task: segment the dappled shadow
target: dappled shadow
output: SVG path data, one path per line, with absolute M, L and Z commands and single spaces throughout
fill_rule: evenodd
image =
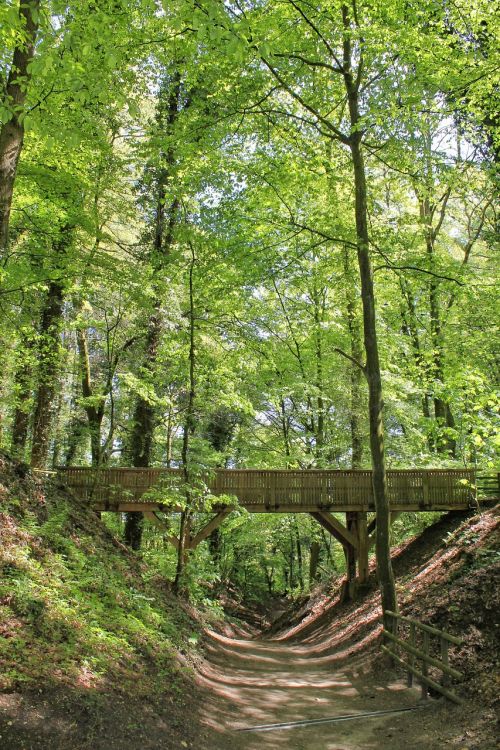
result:
M 373 731 L 385 718 L 357 722 L 356 730 L 351 723 L 321 725 L 261 733 L 241 732 L 237 730 L 264 724 L 290 722 L 403 707 L 415 704 L 419 694 L 399 680 L 375 682 L 361 655 L 348 659 L 344 649 L 335 652 L 332 634 L 326 641 L 315 644 L 293 643 L 267 639 L 257 640 L 232 639 L 210 631 L 206 643 L 206 660 L 199 672 L 199 682 L 206 690 L 206 698 L 201 710 L 202 720 L 215 731 L 228 731 L 234 748 L 315 748 L 329 750 L 359 747 L 380 747 Z M 363 735 L 363 744 L 349 744 L 348 738 L 354 731 L 358 740 Z M 330 743 L 333 732 L 336 737 L 344 737 L 346 744 Z
M 0 747 L 5 750 L 84 750 L 177 750 L 185 742 L 187 747 L 202 750 L 205 746 L 205 737 L 200 734 L 199 722 L 196 717 L 197 705 L 196 700 L 190 704 L 190 712 L 186 712 L 186 704 L 182 698 L 173 699 L 171 695 L 151 695 L 149 700 L 123 695 L 116 691 L 103 693 L 94 688 L 84 689 L 58 685 L 30 691 L 7 693 L 0 693 Z

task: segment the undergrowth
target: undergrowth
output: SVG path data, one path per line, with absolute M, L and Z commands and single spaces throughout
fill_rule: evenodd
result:
M 154 575 L 116 540 L 93 515 L 60 488 L 52 487 L 46 492 L 41 483 L 0 457 L 0 690 L 9 691 L 54 683 L 105 690 L 109 687 L 137 696 L 163 690 L 178 691 L 186 668 L 178 654 L 188 652 L 197 641 L 199 625 L 170 593 L 162 578 Z

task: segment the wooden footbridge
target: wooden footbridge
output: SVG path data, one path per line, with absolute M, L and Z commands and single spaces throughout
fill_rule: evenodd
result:
M 205 479 L 207 494 L 212 496 L 211 509 L 213 517 L 195 533 L 190 531 L 188 545 L 191 550 L 209 536 L 237 506 L 242 507 L 252 513 L 308 513 L 344 546 L 349 577 L 364 582 L 368 575 L 368 552 L 374 542 L 376 519 L 369 520 L 368 513 L 375 510 L 372 483 L 372 472 L 368 470 L 282 470 L 218 469 Z M 97 511 L 144 513 L 145 518 L 164 528 L 168 540 L 178 548 L 178 538 L 168 533 L 168 525 L 158 513 L 179 513 L 176 497 L 182 488 L 183 476 L 181 469 L 148 468 L 105 468 L 69 467 L 58 470 L 60 479 L 82 500 L 88 502 Z M 392 519 L 403 512 L 467 510 L 475 504 L 475 473 L 469 470 L 412 469 L 387 471 L 388 490 Z M 346 513 L 345 526 L 332 513 Z

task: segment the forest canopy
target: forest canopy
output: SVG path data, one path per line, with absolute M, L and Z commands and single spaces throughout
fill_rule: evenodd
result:
M 499 96 L 498 21 L 488 0 L 416 1 L 204 0 L 3 0 L 0 6 L 0 282 L 1 327 L 0 446 L 39 470 L 72 465 L 181 467 L 185 471 L 187 508 L 208 509 L 195 489 L 197 476 L 217 468 L 372 468 L 380 528 L 388 534 L 385 469 L 435 466 L 493 468 L 498 447 L 498 331 L 495 252 L 498 235 Z M 261 530 L 269 552 L 277 546 L 272 524 Z M 286 526 L 293 548 L 296 520 L 273 520 Z M 317 533 L 303 527 L 309 545 Z

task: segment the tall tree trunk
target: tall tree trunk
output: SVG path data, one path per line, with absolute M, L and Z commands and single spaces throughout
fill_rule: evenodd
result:
M 351 129 L 349 141 L 353 170 L 355 193 L 355 216 L 358 265 L 360 274 L 363 317 L 364 344 L 366 360 L 365 369 L 368 382 L 370 443 L 375 507 L 377 516 L 376 543 L 377 571 L 383 611 L 397 609 L 396 591 L 390 555 L 390 515 L 385 464 L 383 413 L 383 398 L 376 325 L 376 312 L 373 277 L 369 246 L 366 175 L 362 145 L 362 136 L 359 106 L 359 75 L 355 80 L 352 71 L 351 23 L 348 8 L 344 4 L 342 11 L 344 30 L 343 55 L 343 77 L 348 101 Z M 387 629 L 392 629 L 392 618 L 384 617 L 384 624 Z
M 40 6 L 40 0 L 19 0 L 19 16 L 21 25 L 24 30 L 24 39 L 15 48 L 6 86 L 4 102 L 7 108 L 13 112 L 9 120 L 3 124 L 0 130 L 0 255 L 4 254 L 7 248 L 10 217 L 17 166 L 22 148 L 24 136 L 23 117 L 28 85 L 30 79 L 29 64 L 33 58 L 38 28 L 38 17 Z
M 174 236 L 179 204 L 179 200 L 175 197 L 169 206 L 165 205 L 167 186 L 174 163 L 174 150 L 170 146 L 165 157 L 166 166 L 158 172 L 153 249 L 151 259 L 157 273 L 160 274 L 169 255 Z M 135 406 L 129 452 L 131 456 L 133 466 L 144 468 L 150 465 L 157 409 L 150 399 L 138 396 Z M 161 342 L 163 327 L 161 307 L 163 297 L 159 284 L 148 324 L 148 329 L 142 370 L 144 375 L 151 380 L 155 373 L 158 349 Z M 178 116 L 181 90 L 181 76 L 177 72 L 173 79 L 168 97 L 165 122 L 167 135 L 171 135 L 173 127 Z M 143 517 L 141 513 L 126 513 L 124 534 L 125 542 L 135 549 L 139 549 L 141 544 Z M 163 104 L 160 94 L 159 109 L 159 125 L 163 124 Z
M 183 579 L 189 549 L 190 523 L 193 511 L 193 500 L 190 487 L 192 480 L 190 468 L 190 440 L 195 430 L 195 414 L 196 382 L 195 378 L 196 362 L 195 333 L 194 277 L 194 270 L 196 259 L 193 246 L 191 244 L 191 261 L 189 270 L 189 386 L 187 406 L 183 431 L 182 462 L 185 487 L 186 506 L 181 515 L 181 525 L 179 535 L 179 541 L 176 572 L 173 589 L 176 594 L 186 591 L 186 583 Z
M 35 468 L 44 468 L 47 461 L 51 435 L 51 431 L 55 407 L 55 398 L 60 362 L 60 334 L 64 296 L 62 280 L 57 279 L 50 281 L 41 317 L 38 374 L 38 386 L 35 398 L 31 466 Z
M 350 369 L 350 425 L 352 454 L 351 459 L 351 469 L 358 469 L 362 467 L 363 455 L 363 439 L 361 413 L 361 406 L 364 400 L 363 371 L 353 362 Z M 358 304 L 352 266 L 348 247 L 344 245 L 343 254 L 344 273 L 346 284 L 346 297 L 347 319 L 350 341 L 351 357 L 356 362 L 361 363 L 363 359 L 361 328 L 358 311 Z

